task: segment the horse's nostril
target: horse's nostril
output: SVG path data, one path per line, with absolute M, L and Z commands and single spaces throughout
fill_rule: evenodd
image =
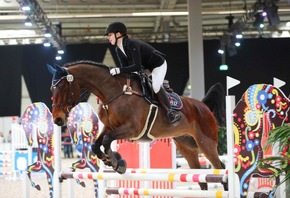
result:
M 63 120 L 59 117 L 55 119 L 54 123 L 59 126 L 62 126 L 64 124 Z

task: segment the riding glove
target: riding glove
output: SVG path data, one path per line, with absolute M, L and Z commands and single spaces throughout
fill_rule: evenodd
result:
M 114 69 L 110 69 L 110 74 L 113 76 L 117 74 L 120 74 L 120 68 L 112 68 Z

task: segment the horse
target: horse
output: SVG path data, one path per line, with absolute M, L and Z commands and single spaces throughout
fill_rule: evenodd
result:
M 204 101 L 211 105 L 212 113 L 208 106 L 203 102 L 190 97 L 180 96 L 183 106 L 179 111 L 182 117 L 179 123 L 174 126 L 170 124 L 166 116 L 166 112 L 160 105 L 152 103 L 145 99 L 143 87 L 139 76 L 133 73 L 129 76 L 124 74 L 120 74 L 113 76 L 109 74 L 109 67 L 104 64 L 85 60 L 65 64 L 64 66 L 53 65 L 55 66 L 47 65 L 48 69 L 53 76 L 51 89 L 52 95 L 52 113 L 55 124 L 61 126 L 66 124 L 69 112 L 82 98 L 81 92 L 85 90 L 93 94 L 99 98 L 101 102 L 98 113 L 98 117 L 104 125 L 92 147 L 93 152 L 107 165 L 112 167 L 115 171 L 121 174 L 125 173 L 126 169 L 126 162 L 119 153 L 112 151 L 111 144 L 113 140 L 128 139 L 134 141 L 142 141 L 163 138 L 173 138 L 177 148 L 182 156 L 187 160 L 188 164 L 191 169 L 201 169 L 198 157 L 199 149 L 216 169 L 224 169 L 225 165 L 219 159 L 217 147 L 218 143 L 218 127 L 223 123 L 218 123 L 217 120 L 226 120 L 223 118 L 216 119 L 215 116 L 225 116 L 224 112 L 224 108 L 225 93 L 221 84 L 217 83 L 213 86 L 210 93 L 206 94 Z M 207 189 L 207 183 L 198 183 L 203 191 Z M 104 151 L 101 150 L 100 146 L 104 146 Z
M 38 190 L 41 190 L 41 186 L 32 181 L 31 174 L 32 171 L 37 172 L 44 171 L 46 174 L 49 187 L 49 196 L 53 198 L 53 185 L 54 163 L 54 147 L 53 143 L 54 129 L 53 125 L 52 115 L 50 111 L 45 104 L 41 102 L 37 102 L 32 104 L 27 107 L 22 115 L 18 120 L 19 124 L 21 124 L 26 136 L 29 147 L 33 145 L 33 135 L 35 130 L 38 146 L 37 151 L 37 158 L 36 162 L 32 164 L 27 167 L 27 174 L 32 186 Z
M 67 127 L 70 133 L 71 138 L 74 144 L 81 142 L 82 148 L 82 154 L 81 159 L 73 163 L 71 168 L 74 173 L 77 168 L 82 169 L 89 168 L 93 172 L 98 172 L 99 168 L 97 161 L 97 157 L 92 151 L 91 147 L 95 140 L 97 136 L 99 128 L 98 123 L 98 118 L 96 114 L 90 104 L 82 102 L 77 105 L 71 109 L 68 119 L 67 123 Z M 98 198 L 98 181 L 94 179 L 94 184 L 95 194 Z M 77 178 L 77 183 L 84 187 L 85 187 L 85 183 Z

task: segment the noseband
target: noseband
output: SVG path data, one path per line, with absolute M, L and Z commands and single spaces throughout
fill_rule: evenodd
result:
M 75 106 L 75 104 L 72 100 L 72 96 L 75 94 L 71 91 L 71 83 L 73 82 L 74 78 L 71 74 L 66 74 L 68 75 L 64 76 L 56 82 L 53 86 L 55 87 L 64 79 L 66 79 L 68 83 L 69 87 L 68 88 L 68 97 L 67 101 L 64 102 L 60 104 L 52 104 L 52 107 L 57 107 L 61 109 L 66 115 L 68 115 L 71 109 L 71 108 Z M 66 105 L 68 105 L 66 109 L 64 109 L 65 104 Z

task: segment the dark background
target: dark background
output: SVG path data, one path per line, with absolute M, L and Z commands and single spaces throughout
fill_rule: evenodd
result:
M 51 80 L 51 75 L 47 69 L 47 64 L 56 64 L 61 65 L 65 63 L 80 60 L 92 60 L 98 62 L 103 62 L 107 48 L 114 50 L 109 44 L 79 44 L 77 45 L 67 45 L 65 51 L 62 61 L 55 61 L 56 50 L 52 48 L 46 48 L 41 45 L 5 46 L 0 46 L 0 58 L 1 63 L 0 70 L 0 116 L 13 116 L 20 115 L 21 101 L 21 76 L 23 74 L 32 102 L 44 102 L 49 108 L 51 105 L 51 94 L 50 90 Z M 290 57 L 290 39 L 282 38 L 269 39 L 261 38 L 256 39 L 246 39 L 242 40 L 241 45 L 237 50 L 237 54 L 233 56 L 226 55 L 226 62 L 229 67 L 228 71 L 220 71 L 219 66 L 221 63 L 221 55 L 217 53 L 220 44 L 220 40 L 204 40 L 204 58 L 205 88 L 206 92 L 215 82 L 221 82 L 226 89 L 226 75 L 241 81 L 241 84 L 229 90 L 229 95 L 235 95 L 237 101 L 241 97 L 248 87 L 254 84 L 262 83 L 273 84 L 273 76 L 286 82 L 289 75 Z M 166 78 L 170 81 L 170 85 L 178 94 L 182 95 L 189 77 L 188 60 L 188 42 L 182 43 L 150 43 L 157 49 L 165 53 L 168 65 L 168 70 Z M 280 89 L 288 96 L 290 87 L 290 82 Z M 112 53 L 115 60 L 114 52 Z M 202 86 L 200 85 L 191 85 L 194 86 Z

